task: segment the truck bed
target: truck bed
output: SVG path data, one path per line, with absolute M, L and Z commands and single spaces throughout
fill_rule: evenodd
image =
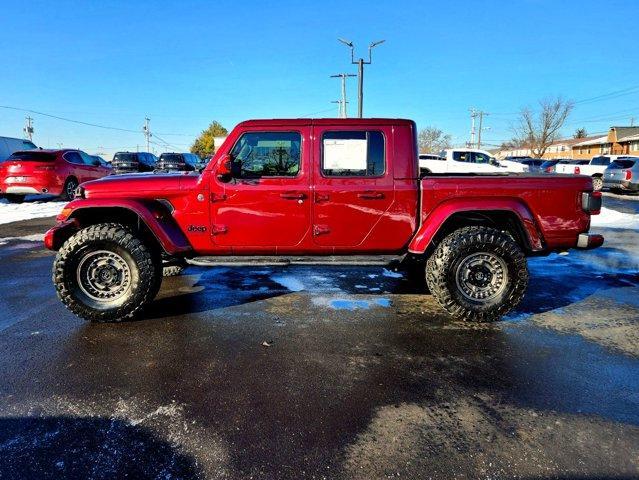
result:
M 421 179 L 420 207 L 422 224 L 430 223 L 435 224 L 438 216 L 446 215 L 453 211 L 474 210 L 480 204 L 484 209 L 505 210 L 509 208 L 515 210 L 526 227 L 535 228 L 540 234 L 540 245 L 531 245 L 532 251 L 550 251 L 575 247 L 579 234 L 588 231 L 590 222 L 590 215 L 582 209 L 582 192 L 592 192 L 592 179 L 585 176 L 558 176 L 538 174 L 474 174 L 430 175 Z

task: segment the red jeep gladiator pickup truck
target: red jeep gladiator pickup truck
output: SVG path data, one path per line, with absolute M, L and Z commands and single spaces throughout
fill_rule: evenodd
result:
M 452 316 L 471 321 L 494 321 L 519 304 L 526 290 L 528 278 L 526 257 L 574 248 L 596 248 L 604 242 L 600 235 L 588 234 L 591 215 L 600 212 L 601 198 L 589 177 L 506 175 L 445 175 L 420 178 L 414 121 L 389 119 L 246 120 L 234 129 L 201 174 L 146 174 L 112 176 L 82 184 L 58 217 L 58 224 L 45 234 L 45 247 L 57 251 L 52 276 L 60 299 L 73 313 L 91 321 L 118 321 L 131 317 L 155 297 L 161 284 L 163 262 L 183 260 L 199 256 L 225 256 L 314 257 L 320 261 L 338 262 L 351 256 L 382 259 L 394 256 L 421 262 L 429 290 Z

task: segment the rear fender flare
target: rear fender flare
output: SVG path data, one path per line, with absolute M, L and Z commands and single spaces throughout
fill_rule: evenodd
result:
M 526 237 L 527 247 L 534 252 L 543 250 L 543 239 L 531 211 L 524 203 L 516 199 L 497 199 L 473 198 L 471 199 L 455 199 L 447 201 L 437 206 L 421 223 L 416 234 L 411 241 L 408 248 L 410 253 L 423 254 L 430 245 L 437 234 L 448 219 L 459 213 L 473 213 L 506 212 L 515 214 Z

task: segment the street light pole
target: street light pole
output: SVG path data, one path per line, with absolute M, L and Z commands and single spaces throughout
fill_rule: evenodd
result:
M 363 118 L 363 88 L 364 64 L 372 64 L 372 49 L 386 41 L 382 40 L 371 43 L 368 48 L 368 61 L 366 61 L 361 57 L 356 61 L 354 57 L 354 46 L 353 42 L 339 38 L 338 40 L 350 48 L 351 54 L 351 64 L 358 64 L 358 117 Z

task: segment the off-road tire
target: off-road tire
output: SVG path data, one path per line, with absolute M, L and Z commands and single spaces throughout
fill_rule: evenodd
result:
M 25 199 L 25 195 L 17 194 L 6 194 L 5 197 L 8 201 L 10 203 L 14 204 L 18 204 L 23 203 Z
M 60 195 L 61 199 L 67 201 L 72 201 L 75 195 L 75 190 L 79 185 L 78 180 L 73 177 L 68 177 L 64 184 L 63 189 Z
M 596 191 L 601 191 L 603 187 L 603 178 L 598 176 L 594 176 L 596 177 L 592 177 L 593 186 L 593 190 Z
M 487 322 L 496 321 L 519 304 L 525 293 L 528 282 L 527 262 L 522 250 L 510 235 L 494 228 L 479 226 L 470 226 L 456 230 L 444 238 L 427 261 L 426 270 L 426 281 L 430 291 L 442 307 L 455 318 L 475 322 Z M 459 280 L 459 271 L 466 260 L 477 254 L 487 254 L 496 259 L 506 268 L 500 270 L 504 283 L 494 297 L 486 300 L 471 299 L 463 293 Z
M 68 309 L 80 317 L 93 322 L 117 322 L 130 319 L 155 297 L 159 290 L 162 278 L 160 257 L 127 227 L 116 223 L 105 223 L 89 226 L 79 231 L 66 241 L 56 255 L 53 267 L 53 281 L 59 298 Z M 122 295 L 114 301 L 92 299 L 86 291 L 86 287 L 80 285 L 80 271 L 83 260 L 104 251 L 116 253 L 129 269 L 129 286 Z

